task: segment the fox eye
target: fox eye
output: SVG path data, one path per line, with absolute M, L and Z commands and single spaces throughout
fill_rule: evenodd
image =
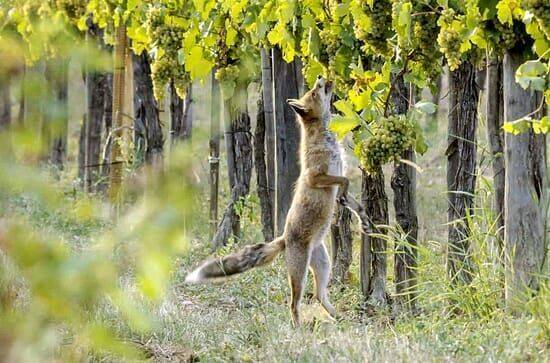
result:
M 312 92 L 312 97 L 316 97 L 317 96 L 316 92 Z

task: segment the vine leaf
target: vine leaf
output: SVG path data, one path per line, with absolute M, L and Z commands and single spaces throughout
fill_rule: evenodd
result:
M 202 47 L 198 46 L 194 46 L 186 57 L 185 62 L 185 67 L 186 71 L 190 73 L 192 79 L 201 79 L 205 77 L 210 71 L 213 65 L 212 63 L 203 57 L 203 51 Z
M 540 91 L 544 91 L 546 83 L 545 78 L 548 71 L 547 66 L 539 60 L 532 60 L 526 62 L 519 67 L 518 68 L 515 75 L 516 82 L 518 82 L 522 88 L 526 89 L 530 87 L 534 90 Z
M 333 117 L 329 127 L 330 130 L 337 134 L 338 138 L 343 139 L 346 135 L 346 134 L 358 127 L 361 123 L 361 119 L 353 109 L 353 106 L 349 102 L 342 100 L 338 101 L 334 103 L 335 108 L 344 114 L 343 116 L 337 115 Z
M 357 119 L 338 115 L 334 115 L 329 125 L 329 129 L 336 134 L 339 139 L 343 139 L 347 134 L 356 128 L 361 124 Z
M 432 114 L 436 112 L 437 107 L 434 103 L 426 101 L 418 101 L 414 106 L 415 109 L 422 113 L 427 114 Z

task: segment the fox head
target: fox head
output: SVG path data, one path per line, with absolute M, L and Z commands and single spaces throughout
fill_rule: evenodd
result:
M 323 77 L 319 75 L 312 89 L 310 90 L 299 99 L 288 99 L 287 102 L 290 107 L 299 115 L 299 119 L 302 123 L 307 124 L 319 121 L 325 123 L 327 123 L 330 117 L 330 110 L 333 87 L 333 83 L 323 78 Z

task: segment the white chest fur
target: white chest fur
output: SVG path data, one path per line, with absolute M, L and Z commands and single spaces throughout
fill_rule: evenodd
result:
M 343 163 L 342 152 L 341 147 L 337 141 L 333 133 L 329 131 L 325 131 L 324 134 L 327 147 L 330 151 L 330 157 L 328 174 L 336 176 L 343 176 Z

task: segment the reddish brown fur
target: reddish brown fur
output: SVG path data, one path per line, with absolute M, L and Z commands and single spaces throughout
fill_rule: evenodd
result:
M 296 187 L 293 200 L 286 219 L 285 229 L 282 236 L 269 243 L 246 247 L 240 251 L 218 260 L 208 261 L 188 276 L 187 281 L 194 282 L 218 278 L 237 273 L 271 262 L 286 247 L 285 256 L 292 296 L 290 305 L 292 318 L 295 325 L 300 325 L 299 308 L 305 284 L 308 265 L 312 269 L 315 278 L 316 296 L 324 307 L 331 315 L 335 315 L 335 310 L 328 299 L 327 288 L 330 272 L 330 259 L 323 243 L 330 225 L 335 205 L 337 190 L 340 186 L 339 195 L 346 195 L 348 184 L 347 178 L 343 177 L 341 153 L 333 134 L 326 129 L 330 116 L 330 103 L 332 92 L 332 84 L 319 77 L 314 87 L 298 100 L 288 100 L 288 104 L 296 111 L 301 127 L 301 145 L 300 149 L 301 171 Z

